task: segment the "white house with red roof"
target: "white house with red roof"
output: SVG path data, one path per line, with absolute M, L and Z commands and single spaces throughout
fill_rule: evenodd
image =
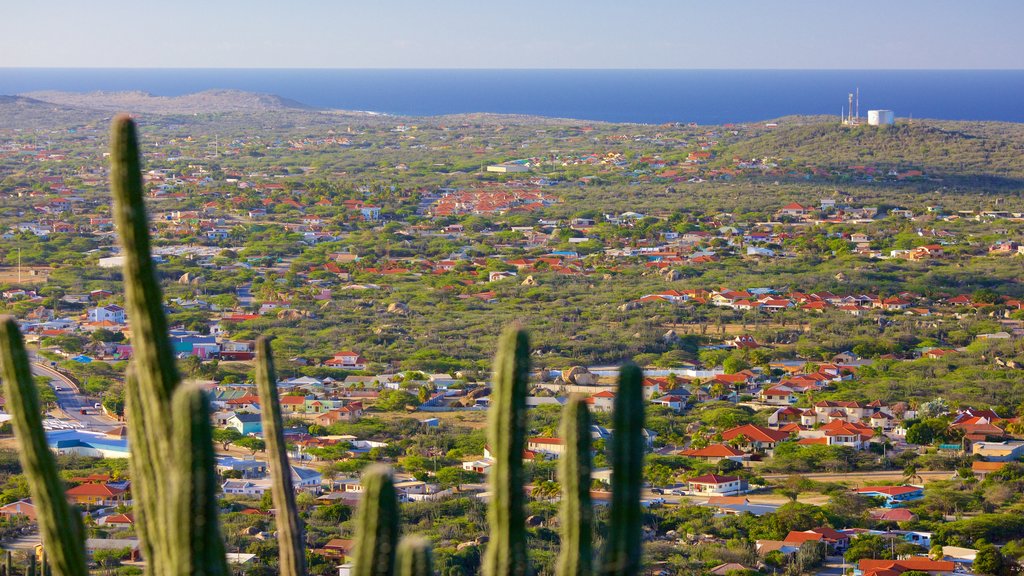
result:
M 745 493 L 749 490 L 748 484 L 746 479 L 735 476 L 712 474 L 707 474 L 687 480 L 687 491 L 692 494 L 706 495 L 711 496 L 724 496 L 737 495 Z
M 609 390 L 606 390 L 592 395 L 587 398 L 586 401 L 594 411 L 613 411 L 614 405 L 615 393 Z
M 366 370 L 366 361 L 358 353 L 350 351 L 342 351 L 335 354 L 333 358 L 327 360 L 324 364 L 331 367 L 354 370 Z
M 904 485 L 900 486 L 868 486 L 855 489 L 854 492 L 864 496 L 884 498 L 885 502 L 884 506 L 887 508 L 893 508 L 903 506 L 908 502 L 921 499 L 924 495 L 923 488 L 911 485 Z

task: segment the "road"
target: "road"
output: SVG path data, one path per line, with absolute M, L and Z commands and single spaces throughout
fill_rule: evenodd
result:
M 58 406 L 63 413 L 63 419 L 78 423 L 81 428 L 97 431 L 105 431 L 119 424 L 116 420 L 108 417 L 100 410 L 93 406 L 99 400 L 84 395 L 72 381 L 59 372 L 40 362 L 33 362 L 31 368 L 33 375 L 42 376 L 50 378 L 50 386 L 54 388 Z M 85 414 L 80 413 L 83 408 L 88 412 Z
M 836 556 L 832 557 L 827 557 L 825 562 L 822 567 L 816 574 L 816 576 L 841 576 L 844 574 L 843 567 L 848 566 L 844 564 L 841 556 Z
M 845 481 L 851 483 L 864 483 L 899 480 L 905 477 L 903 470 L 890 470 L 886 471 L 873 471 L 838 473 L 800 473 L 799 477 L 817 481 L 834 481 L 838 482 Z M 949 479 L 954 474 L 950 471 L 921 471 L 917 473 L 926 482 Z M 764 478 L 769 481 L 776 480 L 785 480 L 794 474 L 765 474 Z

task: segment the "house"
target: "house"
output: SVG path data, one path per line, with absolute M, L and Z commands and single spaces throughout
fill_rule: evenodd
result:
M 591 405 L 592 410 L 609 412 L 613 410 L 614 406 L 615 393 L 608 390 L 604 390 L 587 398 L 587 403 Z
M 362 403 L 357 401 L 351 402 L 341 407 L 320 414 L 314 419 L 314 423 L 324 426 L 329 426 L 338 422 L 355 422 L 362 416 L 363 412 Z
M 973 454 L 983 457 L 986 461 L 993 462 L 1005 462 L 1018 460 L 1024 457 L 1024 441 L 1016 441 L 988 442 L 982 441 L 973 443 L 971 449 Z
M 869 511 L 869 515 L 872 520 L 880 522 L 909 522 L 917 520 L 918 516 L 909 510 L 904 508 L 900 508 L 886 509 L 882 508 Z
M 262 497 L 263 493 L 270 489 L 270 479 L 253 479 L 249 480 L 241 479 L 228 479 L 220 486 L 224 495 L 238 495 L 258 497 Z
M 854 576 L 897 576 L 909 571 L 924 572 L 933 575 L 939 575 L 954 574 L 956 567 L 955 563 L 951 561 L 938 561 L 923 557 L 915 557 L 899 560 L 861 559 L 854 571 Z
M 84 430 L 59 430 L 47 432 L 47 440 L 51 450 L 58 454 L 74 454 L 83 456 L 105 458 L 127 458 L 129 454 L 127 440 L 121 427 L 110 433 L 93 432 Z
M 742 494 L 748 492 L 748 485 L 747 480 L 736 476 L 732 476 L 712 474 L 707 474 L 687 480 L 687 491 L 692 494 L 718 496 L 726 496 Z
M 342 351 L 335 354 L 333 358 L 327 360 L 324 364 L 331 367 L 352 370 L 366 370 L 366 361 L 357 353 L 350 351 Z
M 809 206 L 804 206 L 796 202 L 794 202 L 782 207 L 779 211 L 779 216 L 804 217 L 808 215 L 812 212 L 813 208 Z
M 0 517 L 7 519 L 19 516 L 23 516 L 34 522 L 36 518 L 36 508 L 29 499 L 23 499 L 18 501 L 10 503 L 0 507 Z
M 695 458 L 712 462 L 717 462 L 723 460 L 729 460 L 741 462 L 749 459 L 749 455 L 739 449 L 723 444 L 713 444 L 706 447 L 698 449 L 688 449 L 679 452 L 679 455 Z
M 789 432 L 772 429 L 753 424 L 748 424 L 732 428 L 723 432 L 722 437 L 724 441 L 731 442 L 739 438 L 738 442 L 742 445 L 746 445 L 756 451 L 764 452 L 773 450 L 777 443 L 787 440 L 790 436 Z
M 818 431 L 824 433 L 829 445 L 837 445 L 848 446 L 858 450 L 863 450 L 868 448 L 871 440 L 875 433 L 873 428 L 857 422 L 851 422 L 839 419 L 835 419 L 822 426 Z
M 565 447 L 564 442 L 559 438 L 539 437 L 527 438 L 527 450 L 533 452 L 558 457 L 564 453 Z
M 294 489 L 299 490 L 318 490 L 321 484 L 323 479 L 320 471 L 312 468 L 303 468 L 295 466 L 291 466 L 291 476 Z
M 124 505 L 127 501 L 126 495 L 127 489 L 113 486 L 109 484 L 101 483 L 86 483 L 67 489 L 65 493 L 70 502 L 77 505 L 92 506 L 117 506 Z
M 97 307 L 89 310 L 88 315 L 88 320 L 95 323 L 102 322 L 110 322 L 116 324 L 124 324 L 126 320 L 125 309 L 120 306 L 113 304 Z
M 794 404 L 799 400 L 792 388 L 782 385 L 776 385 L 763 389 L 759 395 L 761 402 L 771 405 L 782 405 L 786 406 Z
M 234 428 L 244 436 L 262 433 L 262 422 L 260 414 L 242 413 L 236 413 L 227 419 L 227 427 Z
M 665 395 L 651 401 L 654 404 L 664 406 L 674 411 L 679 412 L 685 408 L 688 399 L 675 395 Z
M 885 508 L 893 508 L 902 506 L 908 502 L 921 499 L 924 495 L 923 488 L 915 486 L 906 485 L 902 486 L 871 486 L 854 489 L 854 492 L 861 495 L 871 497 L 879 497 L 885 499 Z

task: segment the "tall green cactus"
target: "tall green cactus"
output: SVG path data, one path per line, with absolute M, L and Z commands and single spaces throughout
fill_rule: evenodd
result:
M 166 566 L 179 574 L 220 576 L 228 574 L 224 544 L 220 534 L 218 515 L 216 460 L 213 446 L 209 402 L 206 393 L 195 385 L 182 385 L 173 393 L 172 410 L 174 415 L 173 438 L 175 446 L 189 447 L 178 452 L 172 474 L 172 484 L 176 491 L 170 514 L 175 530 L 172 553 L 174 565 Z
M 398 576 L 433 576 L 432 557 L 430 542 L 422 536 L 412 535 L 404 538 L 400 541 L 397 554 Z
M 124 259 L 125 302 L 132 332 L 133 362 L 126 377 L 126 407 L 129 419 L 129 440 L 132 446 L 131 465 L 136 502 L 136 519 L 148 573 L 155 576 L 226 575 L 228 570 L 217 518 L 216 483 L 207 399 L 200 390 L 184 388 L 177 392 L 180 379 L 170 343 L 159 284 L 151 255 L 147 218 L 143 198 L 138 145 L 134 122 L 126 115 L 118 115 L 113 119 L 111 134 L 111 186 L 114 202 L 114 215 L 122 246 Z
M 641 496 L 643 477 L 642 471 L 645 443 L 643 438 L 644 416 L 643 375 L 641 369 L 634 364 L 628 363 L 620 369 L 619 387 L 614 401 L 613 428 L 610 455 L 612 470 L 612 499 L 610 509 L 609 532 L 600 573 L 604 576 L 630 576 L 639 573 L 641 568 L 642 530 L 642 519 Z
M 29 554 L 29 562 L 27 570 L 27 576 L 36 576 L 37 571 L 36 566 L 37 562 L 35 550 L 32 550 Z
M 560 435 L 564 448 L 559 464 L 559 478 L 562 490 L 561 515 L 561 544 L 557 572 L 559 576 L 589 576 L 593 571 L 592 529 L 593 515 L 590 493 L 591 471 L 591 419 L 584 398 L 578 395 L 572 395 L 563 409 Z
M 257 341 L 256 381 L 261 407 L 263 434 L 269 459 L 272 496 L 276 511 L 279 551 L 279 571 L 282 576 L 302 576 L 305 572 L 305 551 L 302 534 L 302 525 L 297 509 L 285 441 L 270 340 L 261 336 Z
M 522 459 L 525 446 L 527 384 L 529 373 L 529 341 L 526 331 L 518 327 L 511 327 L 501 336 L 495 361 L 491 402 L 488 418 L 488 439 L 494 462 L 489 472 L 491 499 L 488 509 L 489 540 L 483 561 L 483 573 L 487 576 L 524 576 L 529 573 L 524 510 L 523 467 Z
M 371 465 L 364 471 L 361 481 L 363 491 L 362 498 L 356 523 L 357 531 L 353 572 L 353 576 L 393 576 L 395 571 L 395 558 L 397 550 L 399 530 L 399 514 L 397 497 L 390 469 L 383 465 Z
M 37 512 L 37 520 L 45 549 L 49 550 L 57 576 L 88 576 L 84 544 L 84 527 L 81 516 L 66 500 L 63 484 L 58 475 L 55 459 L 49 447 L 42 425 L 42 414 L 37 389 L 31 373 L 29 361 L 18 325 L 12 317 L 0 317 L 0 367 L 5 390 L 7 408 L 12 417 L 12 422 L 19 447 L 19 456 Z

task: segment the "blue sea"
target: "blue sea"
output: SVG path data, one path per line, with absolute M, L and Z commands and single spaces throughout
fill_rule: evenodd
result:
M 809 70 L 480 70 L 324 69 L 56 69 L 0 68 L 0 94 L 16 94 L 39 90 L 57 90 L 77 92 L 139 90 L 165 97 L 213 89 L 232 89 L 273 94 L 316 107 L 379 112 L 400 115 L 424 116 L 477 112 L 521 114 L 603 121 L 647 123 L 690 122 L 705 124 L 758 121 L 794 114 L 840 114 L 850 93 L 859 88 L 861 116 L 869 109 L 891 109 L 900 117 L 1024 122 L 1024 70 L 987 71 Z

